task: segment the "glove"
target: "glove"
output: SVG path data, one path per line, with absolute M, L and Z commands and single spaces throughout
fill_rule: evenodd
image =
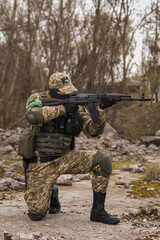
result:
M 105 97 L 104 97 L 101 99 L 101 103 L 99 104 L 99 108 L 103 110 L 107 108 L 112 106 L 112 105 L 116 104 L 116 100 L 114 99 L 110 100 Z
M 67 103 L 65 104 L 64 105 L 65 109 L 67 114 L 73 114 L 77 113 L 78 109 L 78 105 L 77 104 Z
M 72 136 L 76 136 L 81 132 L 82 128 L 81 120 L 76 116 L 73 116 L 70 118 L 69 119 L 66 126 L 66 130 L 67 134 Z

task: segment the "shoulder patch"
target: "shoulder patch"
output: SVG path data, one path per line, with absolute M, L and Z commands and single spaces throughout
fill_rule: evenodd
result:
M 41 98 L 40 94 L 36 93 L 32 94 L 28 99 L 26 105 L 26 109 L 27 109 L 32 106 L 35 106 L 36 105 L 41 107 L 42 106 L 41 102 Z
M 32 98 L 27 101 L 30 102 L 34 100 L 34 98 Z

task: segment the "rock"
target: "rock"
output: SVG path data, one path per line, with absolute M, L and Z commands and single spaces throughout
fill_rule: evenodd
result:
M 153 188 L 147 188 L 147 191 L 152 191 L 156 190 L 152 187 Z
M 129 214 L 133 216 L 138 216 L 140 213 L 141 212 L 140 209 L 133 209 Z
M 9 167 L 5 165 L 2 165 L 2 171 L 5 172 L 12 172 L 13 170 Z
M 81 182 L 81 180 L 75 175 L 73 175 L 72 182 Z
M 17 162 L 15 163 L 14 163 L 9 167 L 13 170 L 19 170 L 23 169 L 23 167 L 22 162 Z
M 160 150 L 160 148 L 154 144 L 150 144 L 148 147 L 149 150 L 152 151 L 156 151 Z
M 17 134 L 18 136 L 25 130 L 22 128 L 17 127 L 15 130 L 15 134 Z
M 155 144 L 156 146 L 160 146 L 160 136 L 142 136 L 140 139 L 140 141 L 141 143 L 147 145 L 145 146 L 149 146 L 151 144 Z
M 3 139 L 5 138 L 1 137 L 2 142 L 2 145 L 3 147 L 8 146 L 8 140 L 7 139 L 3 140 L 2 139 Z
M 158 159 L 148 159 L 147 161 L 151 163 L 159 163 L 160 165 L 160 158 Z
M 120 180 L 122 181 L 116 181 L 115 184 L 116 186 L 120 187 L 124 186 L 123 187 L 127 189 L 128 187 L 129 189 L 129 184 L 124 181 Z
M 111 146 L 111 149 L 114 150 L 118 148 L 118 147 L 117 143 L 113 143 Z
M 135 152 L 137 152 L 137 154 L 144 156 L 142 155 L 146 154 L 147 148 L 144 144 L 140 145 L 138 145 L 141 143 L 136 144 L 135 148 Z
M 34 239 L 39 240 L 37 239 L 41 239 L 43 235 L 42 234 L 41 232 L 35 232 L 37 233 L 33 233 L 33 235 Z
M 147 153 L 142 149 L 137 149 L 137 154 L 142 156 Z
M 115 185 L 125 185 L 127 183 L 124 181 L 117 181 L 116 180 Z
M 121 139 L 121 138 L 117 132 L 108 124 L 106 124 L 103 134 L 95 138 L 93 138 L 89 136 L 86 136 L 82 131 L 78 137 L 76 137 L 76 149 L 85 150 L 101 150 L 105 151 L 105 149 L 109 147 L 112 144 L 110 144 L 113 140 L 118 141 L 122 140 Z
M 134 171 L 132 172 L 137 173 L 145 173 L 146 171 L 146 167 L 140 167 L 142 168 L 139 167 L 132 170 Z
M 158 130 L 157 130 L 155 134 L 156 136 L 160 136 L 160 129 Z
M 72 186 L 72 175 L 70 174 L 66 175 L 62 175 L 57 179 L 56 184 L 59 185 L 68 186 Z
M 15 190 L 24 190 L 25 188 L 25 184 L 19 181 L 9 178 L 4 178 L 0 180 L 0 191 L 4 191 Z
M 146 145 L 145 144 L 141 144 L 141 146 L 139 141 L 137 145 L 136 143 L 136 148 L 139 147 L 137 148 L 141 149 L 145 151 L 146 149 Z
M 122 171 L 126 171 L 129 172 L 133 171 L 133 166 L 132 168 L 129 164 L 129 166 L 125 165 L 123 165 L 121 169 Z
M 14 151 L 13 147 L 9 145 L 8 146 L 4 146 L 3 149 L 1 146 L 0 151 L 0 153 L 4 155 L 10 153 Z
M 2 137 L 1 135 L 2 146 L 3 144 L 3 140 L 4 142 L 7 138 L 7 137 L 3 135 Z
M 8 131 L 6 131 L 5 134 L 6 137 L 10 137 L 11 135 L 12 134 Z
M 15 134 L 13 135 L 11 135 L 8 139 L 8 144 L 10 144 L 12 146 L 17 145 L 19 136 Z
M 4 199 L 7 200 L 11 200 L 12 198 L 12 196 L 8 194 L 4 194 Z
M 103 138 L 111 140 L 116 140 L 114 139 L 119 140 L 121 139 L 121 138 L 117 131 L 111 127 L 108 123 L 106 123 L 103 134 Z M 101 134 L 101 136 L 100 139 L 102 136 Z
M 8 231 L 4 231 L 3 233 L 4 237 L 4 240 L 53 240 L 57 239 L 58 240 L 58 239 L 75 240 L 75 238 L 67 235 L 65 235 L 61 233 L 51 233 L 53 234 L 37 232 L 30 233 L 24 232 L 26 233 L 19 232 L 21 233 L 9 233 Z
M 5 130 L 1 128 L 0 129 L 0 133 L 5 133 Z
M 88 147 L 87 146 L 83 146 L 82 145 L 81 150 L 88 150 Z
M 129 166 L 125 165 L 123 165 L 121 170 L 124 171 L 126 171 L 136 173 L 145 173 L 146 169 L 147 168 L 143 166 L 141 167 L 137 166 L 139 165 L 132 165 L 130 164 Z
M 11 178 L 18 181 L 23 182 L 25 182 L 25 177 L 15 172 L 14 172 L 10 174 L 10 178 Z
M 13 238 L 11 239 L 16 240 L 35 240 L 35 238 L 34 238 L 32 233 L 22 233 L 18 234 L 18 235 L 13 233 L 12 236 Z
M 76 178 L 77 177 L 81 180 L 90 180 L 90 174 L 89 173 L 87 174 L 76 174 Z
M 8 233 L 5 229 L 3 233 L 4 235 L 4 240 L 12 240 L 12 234 Z
M 4 173 L 4 178 L 10 178 L 12 173 L 12 172 L 7 171 L 5 172 Z
M 128 185 L 127 183 L 123 185 L 125 189 L 128 189 L 129 187 L 129 183 Z

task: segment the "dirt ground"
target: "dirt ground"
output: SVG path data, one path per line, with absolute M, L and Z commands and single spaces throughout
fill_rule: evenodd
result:
M 48 214 L 44 220 L 37 222 L 31 221 L 27 216 L 27 208 L 23 198 L 24 192 L 16 193 L 11 193 L 9 196 L 9 200 L 0 200 L 0 239 L 4 239 L 3 234 L 4 230 L 10 233 L 24 233 L 29 234 L 39 232 L 45 235 L 45 234 L 54 235 L 56 239 L 94 240 L 126 240 L 133 239 L 131 240 L 140 239 L 160 239 L 160 235 L 157 236 L 157 232 L 160 231 L 160 222 L 156 221 L 149 222 L 145 219 L 136 227 L 131 220 L 123 219 L 123 216 L 136 211 L 141 207 L 146 207 L 151 204 L 153 205 L 160 204 L 160 200 L 157 198 L 153 198 L 135 199 L 127 196 L 130 189 L 115 186 L 115 182 L 120 179 L 128 183 L 132 180 L 139 179 L 143 176 L 141 174 L 117 171 L 116 175 L 111 176 L 110 184 L 109 184 L 106 201 L 106 210 L 111 214 L 119 217 L 122 221 L 117 225 L 107 225 L 100 223 L 92 222 L 89 220 L 92 203 L 92 192 L 90 180 L 87 180 L 79 182 L 74 182 L 72 186 L 59 186 L 59 196 L 61 204 L 61 209 L 60 213 L 53 215 Z

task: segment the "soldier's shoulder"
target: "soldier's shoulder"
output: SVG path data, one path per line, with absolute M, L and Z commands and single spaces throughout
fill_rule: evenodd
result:
M 41 94 L 39 93 L 33 93 L 27 100 L 26 104 L 26 108 L 28 108 L 28 106 L 33 104 L 34 103 L 38 103 L 36 102 L 41 103 Z
M 35 102 L 33 101 L 41 100 L 41 96 L 40 93 L 34 93 L 31 95 L 30 96 L 27 100 L 28 103 Z

